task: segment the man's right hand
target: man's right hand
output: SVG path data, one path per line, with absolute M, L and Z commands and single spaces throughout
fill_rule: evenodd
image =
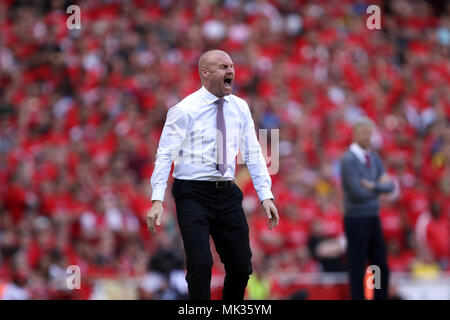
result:
M 361 181 L 362 186 L 367 189 L 369 190 L 373 190 L 375 187 L 375 183 L 366 179 L 362 178 Z
M 383 184 L 386 183 L 390 183 L 391 181 L 390 175 L 385 172 L 384 172 L 379 179 L 378 182 Z
M 148 230 L 154 235 L 156 235 L 156 226 L 160 226 L 163 212 L 163 208 L 162 201 L 156 200 L 155 200 L 151 208 L 147 214 L 147 222 Z

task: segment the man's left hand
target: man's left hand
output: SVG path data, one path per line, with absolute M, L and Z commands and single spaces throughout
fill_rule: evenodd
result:
M 277 209 L 275 205 L 274 204 L 272 199 L 265 199 L 262 203 L 262 205 L 266 213 L 267 218 L 269 219 L 266 225 L 269 227 L 269 230 L 272 230 L 273 227 L 277 227 L 279 223 L 279 217 Z

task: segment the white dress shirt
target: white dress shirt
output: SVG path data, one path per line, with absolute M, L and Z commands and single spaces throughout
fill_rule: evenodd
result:
M 254 187 L 261 201 L 273 197 L 271 190 L 271 180 L 256 134 L 253 120 L 247 103 L 242 99 L 232 94 L 222 97 L 226 100 L 223 107 L 226 126 L 226 157 L 225 163 L 226 171 L 223 177 L 216 167 L 216 158 L 217 106 L 216 102 L 219 98 L 209 92 L 206 88 L 202 87 L 168 110 L 167 117 L 158 146 L 154 170 L 151 179 L 151 185 L 153 190 L 151 200 L 163 200 L 171 167 L 173 160 L 174 164 L 173 177 L 178 179 L 215 181 L 220 180 L 234 180 L 236 160 L 239 149 L 246 164 L 252 179 Z
M 352 153 L 355 154 L 358 159 L 365 165 L 366 165 L 367 160 L 365 154 L 369 155 L 369 151 L 368 151 L 364 149 L 358 144 L 355 142 L 353 142 L 350 146 L 349 148 Z

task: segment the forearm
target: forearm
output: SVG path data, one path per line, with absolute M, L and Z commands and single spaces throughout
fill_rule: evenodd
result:
M 254 187 L 260 201 L 261 202 L 267 199 L 274 199 L 273 193 L 271 191 L 271 179 L 268 173 L 267 174 L 259 172 L 262 169 L 258 168 L 254 168 L 250 169 L 248 166 L 250 174 Z M 251 164 L 250 167 L 252 167 Z
M 378 194 L 381 193 L 389 193 L 393 191 L 394 189 L 394 183 L 390 182 L 383 183 L 377 182 L 375 185 L 374 191 Z
M 152 201 L 156 200 L 163 201 L 165 192 L 167 186 L 167 182 L 169 174 L 171 169 L 172 161 L 171 157 L 165 154 L 157 154 L 157 159 L 155 163 L 155 167 L 151 179 L 152 194 L 151 199 Z
M 255 189 L 261 202 L 266 199 L 273 199 L 274 197 L 271 191 L 271 179 L 260 147 L 258 142 L 256 141 L 251 149 L 246 147 L 246 151 L 244 154 L 244 159 L 248 169 Z
M 373 198 L 376 196 L 375 192 L 372 190 L 367 189 L 364 187 L 358 182 L 358 186 L 357 183 L 352 183 L 348 184 L 347 191 L 350 197 L 362 200 L 365 200 Z
M 155 167 L 151 178 L 152 194 L 151 201 L 158 200 L 163 201 L 164 196 L 167 185 L 167 181 L 171 168 L 172 163 L 178 153 L 179 149 L 183 142 L 186 136 L 186 126 L 187 122 L 182 111 L 176 107 L 172 107 L 168 112 L 166 120 L 160 140 L 156 156 Z
M 266 199 L 275 199 L 271 191 L 271 180 L 263 154 L 259 142 L 257 138 L 253 120 L 248 110 L 246 120 L 240 141 L 240 151 L 249 171 L 255 189 L 261 202 Z
M 370 190 L 364 187 L 361 183 L 362 176 L 360 177 L 350 162 L 344 162 L 342 166 L 342 176 L 343 182 L 345 186 L 346 191 L 349 196 L 354 199 L 365 200 L 370 199 L 376 197 L 376 194 L 374 190 Z

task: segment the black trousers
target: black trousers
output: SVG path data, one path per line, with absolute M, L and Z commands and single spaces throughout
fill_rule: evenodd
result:
M 347 240 L 347 257 L 350 280 L 351 296 L 353 300 L 361 300 L 365 299 L 364 292 L 364 277 L 367 266 L 367 260 L 372 265 L 377 265 L 380 269 L 380 289 L 374 288 L 374 300 L 384 300 L 388 298 L 389 271 L 387 261 L 385 241 L 383 236 L 379 216 L 373 217 L 345 217 L 344 221 Z
M 243 194 L 237 185 L 233 183 L 227 186 L 217 187 L 215 182 L 185 180 L 175 179 L 173 184 L 172 193 L 175 199 L 178 222 L 185 249 L 187 273 L 186 277 L 190 299 L 201 300 L 210 300 L 211 269 L 213 262 L 210 250 L 210 234 L 214 242 L 216 249 L 225 268 L 226 275 L 224 280 L 223 295 L 223 300 L 243 300 L 249 276 L 252 272 L 251 257 L 251 251 L 249 241 L 249 230 L 247 222 L 242 206 Z

